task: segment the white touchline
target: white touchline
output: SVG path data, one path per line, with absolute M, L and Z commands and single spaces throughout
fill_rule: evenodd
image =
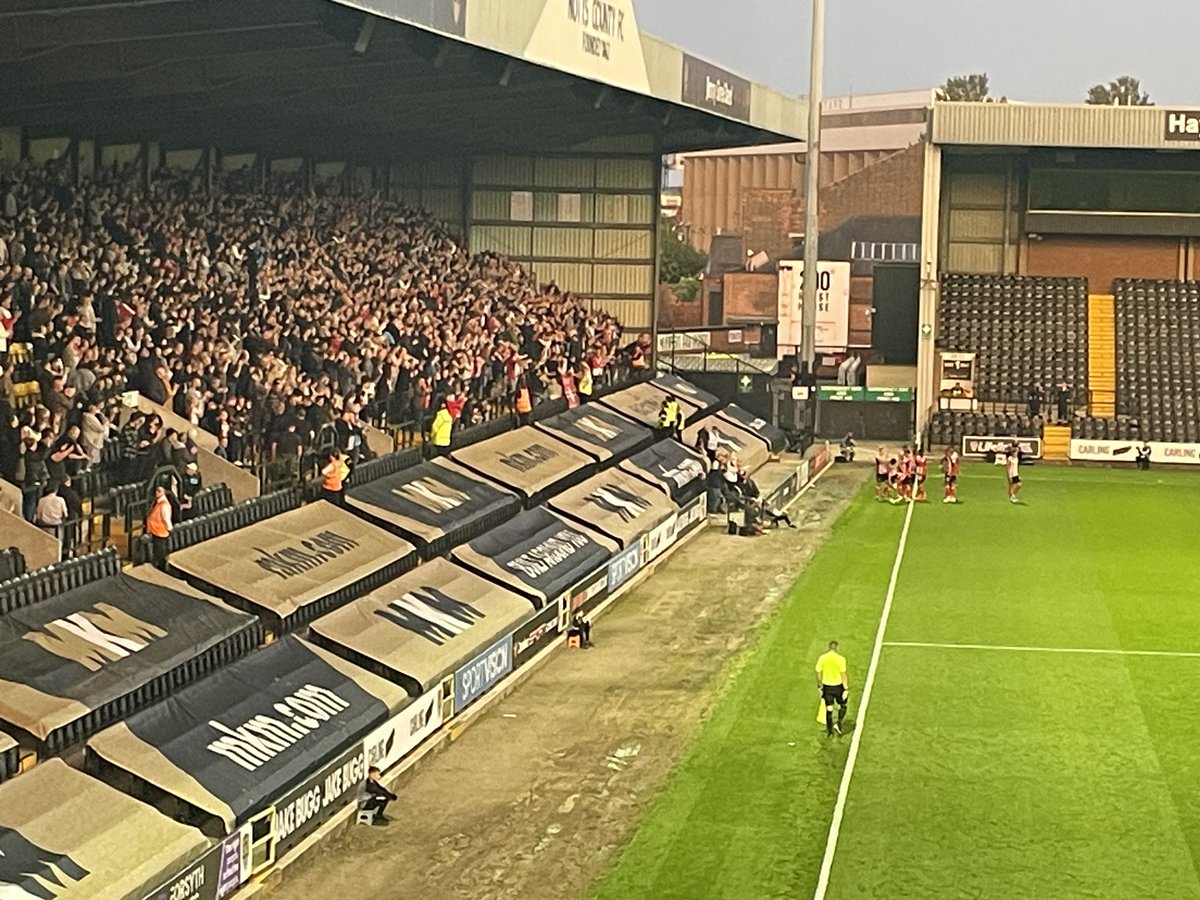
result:
M 1146 657 L 1200 658 L 1200 652 L 1090 648 L 1067 648 L 1003 645 L 925 642 L 889 641 L 883 645 L 889 647 L 902 647 L 936 649 L 953 649 L 1020 652 L 1132 656 Z
M 856 714 L 849 752 L 840 784 L 815 893 L 814 900 L 824 900 L 828 887 L 849 788 L 859 750 L 872 689 L 882 649 L 884 645 L 884 639 L 911 524 L 915 504 L 909 501 L 877 631 L 874 645 Z
M 788 501 L 784 505 L 781 511 L 785 512 L 805 494 L 810 489 L 815 486 L 817 482 L 834 464 L 832 458 L 817 474 Z

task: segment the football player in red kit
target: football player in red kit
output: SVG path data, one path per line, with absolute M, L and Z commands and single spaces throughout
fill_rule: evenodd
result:
M 948 448 L 942 458 L 942 465 L 945 481 L 945 491 L 943 503 L 957 503 L 957 480 L 959 472 L 959 453 L 952 448 Z
M 877 451 L 874 462 L 875 466 L 876 478 L 875 493 L 876 499 L 881 501 L 887 499 L 888 487 L 889 466 L 885 448 L 880 446 Z
M 927 502 L 927 496 L 925 488 L 925 483 L 928 473 L 928 462 L 926 457 L 922 448 L 918 446 L 914 455 L 914 461 L 916 477 L 915 482 L 915 492 L 914 499 L 919 502 Z
M 900 502 L 902 497 L 904 472 L 902 462 L 895 457 L 889 458 L 888 473 L 888 498 L 889 502 L 896 504 Z

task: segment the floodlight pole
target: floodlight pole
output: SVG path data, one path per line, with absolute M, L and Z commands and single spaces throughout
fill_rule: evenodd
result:
M 808 366 L 810 373 L 815 371 L 815 338 L 818 280 L 816 276 L 819 256 L 819 171 L 821 147 L 821 117 L 824 44 L 824 16 L 825 0 L 812 0 L 812 35 L 811 39 L 806 164 L 805 217 L 801 361 Z

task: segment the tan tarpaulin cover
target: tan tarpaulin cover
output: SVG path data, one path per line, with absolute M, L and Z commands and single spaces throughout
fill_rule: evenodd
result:
M 45 854 L 44 860 L 52 863 L 59 884 L 41 877 L 34 880 L 56 900 L 123 900 L 144 895 L 202 854 L 210 845 L 198 830 L 177 823 L 150 807 L 97 780 L 75 770 L 58 759 L 44 761 L 30 771 L 0 785 L 0 825 L 12 829 Z M 37 895 L 17 890 L 16 897 Z M 9 896 L 0 882 L 0 895 Z
M 701 428 L 706 428 L 711 432 L 715 429 L 720 438 L 718 452 L 722 454 L 733 452 L 740 464 L 752 473 L 769 459 L 770 451 L 761 437 L 753 432 L 732 424 L 726 419 L 714 415 L 688 425 L 684 432 L 684 443 L 690 447 L 695 447 L 698 434 Z
M 582 468 L 593 464 L 591 458 L 563 441 L 530 427 L 524 427 L 452 452 L 452 458 L 472 470 L 489 478 L 503 487 L 518 491 L 527 498 L 534 495 Z
M 651 427 L 658 427 L 661 408 L 666 396 L 664 392 L 647 383 L 640 383 L 601 398 L 600 402 L 635 421 Z M 693 418 L 700 408 L 686 397 L 678 396 L 679 405 L 685 417 L 685 424 Z
M 23 514 L 23 492 L 21 488 L 6 480 L 0 479 L 0 510 L 19 516 Z
M 652 488 L 639 478 L 618 469 L 612 469 L 593 476 L 580 485 L 565 491 L 547 503 L 549 507 L 567 518 L 619 541 L 625 548 L 679 511 L 666 494 Z
M 228 833 L 237 826 L 236 816 L 230 807 L 158 750 L 133 733 L 126 723 L 120 723 L 95 735 L 87 741 L 88 752 L 93 752 L 122 770 L 223 821 Z M 402 688 L 306 641 L 296 640 L 330 666 L 356 682 L 364 691 L 375 696 L 394 714 L 410 703 L 411 699 Z
M 16 547 L 25 559 L 27 571 L 35 570 L 59 561 L 61 554 L 59 539 L 26 521 L 21 515 L 0 510 L 0 548 Z
M 320 501 L 171 554 L 170 564 L 195 578 L 266 609 L 284 618 L 313 602 L 402 559 L 415 551 L 411 544 L 327 502 Z
M 392 670 L 411 677 L 427 690 L 528 618 L 535 611 L 530 601 L 447 560 L 438 558 L 352 603 L 312 623 L 311 632 L 375 661 Z M 434 631 L 428 618 L 420 616 L 420 610 L 431 601 L 431 588 L 454 601 L 471 605 L 453 620 L 460 633 Z M 445 604 L 430 611 L 434 615 L 448 613 Z M 397 618 L 413 623 L 413 627 L 399 624 Z M 393 604 L 403 604 L 397 617 Z
M 405 532 L 432 542 L 446 533 L 447 529 L 438 525 L 431 525 L 382 506 L 348 495 L 346 499 L 349 505 L 361 510 L 378 521 L 392 524 Z M 489 479 L 485 479 L 450 460 L 440 458 L 432 460 L 430 464 L 447 470 L 461 477 L 481 485 L 487 489 L 494 491 L 496 487 Z M 446 524 L 452 528 L 456 524 L 452 520 Z M 509 503 L 517 502 L 510 498 Z
M 0 754 L 8 751 L 17 746 L 17 742 L 7 734 L 0 732 Z

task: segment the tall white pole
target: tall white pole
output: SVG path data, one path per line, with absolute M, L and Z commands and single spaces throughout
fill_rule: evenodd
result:
M 815 368 L 815 335 L 818 281 L 817 277 L 819 226 L 819 174 L 821 138 L 821 119 L 824 43 L 824 0 L 812 0 L 812 35 L 811 39 L 806 174 L 803 298 L 802 307 L 802 338 L 801 357 L 812 372 Z

